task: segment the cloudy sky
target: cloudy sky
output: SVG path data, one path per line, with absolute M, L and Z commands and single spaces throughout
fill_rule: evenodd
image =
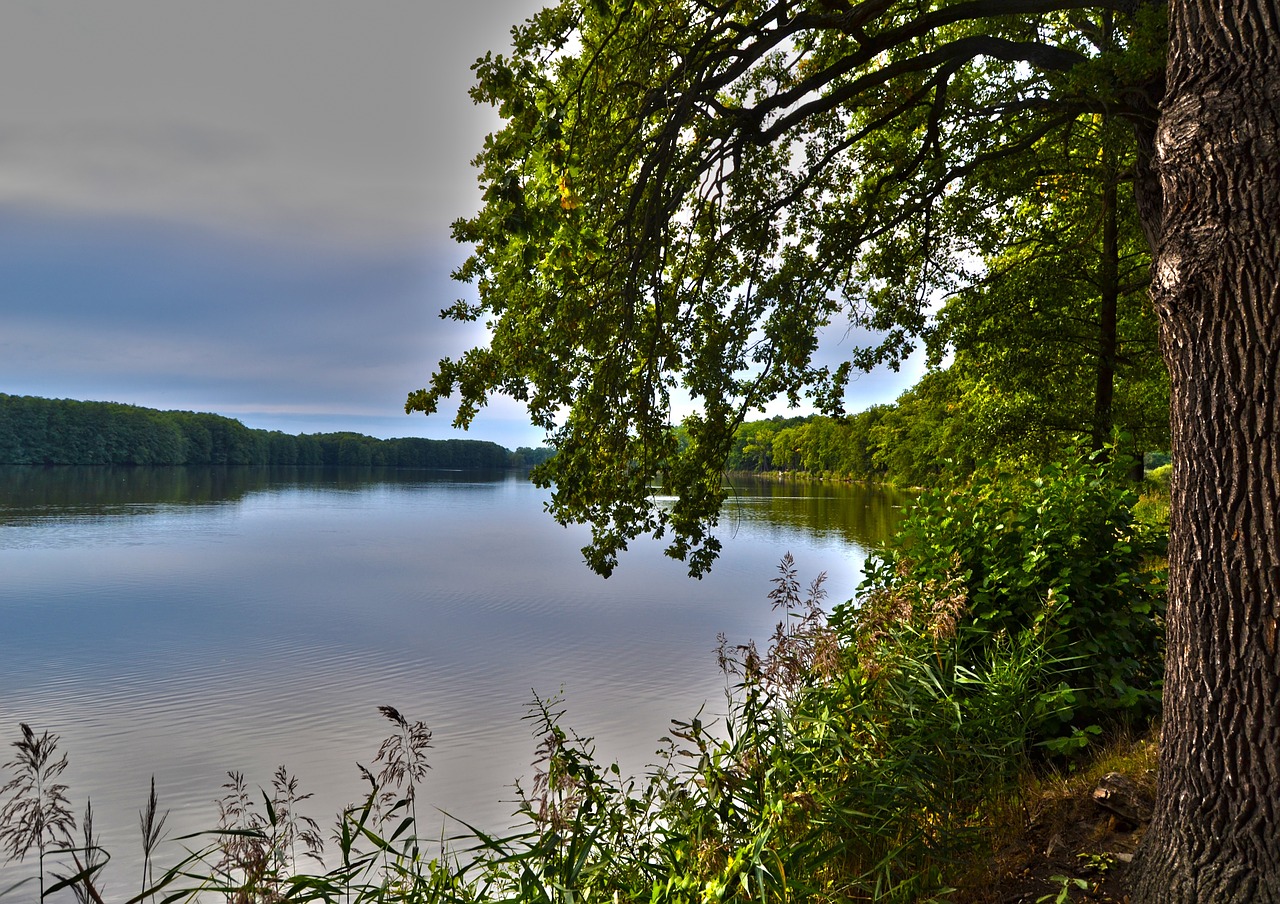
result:
M 0 393 L 117 401 L 159 408 L 212 411 L 286 433 L 353 430 L 377 436 L 452 436 L 448 417 L 405 416 L 404 395 L 427 382 L 434 362 L 483 340 L 478 329 L 439 320 L 437 312 L 467 290 L 447 277 L 467 252 L 449 238 L 449 223 L 476 210 L 479 196 L 469 161 L 497 119 L 469 102 L 470 64 L 487 50 L 505 50 L 511 26 L 540 7 L 538 0 L 118 0 L 5 0 L 0 10 Z M 513 447 L 542 441 L 516 404 L 498 401 L 482 412 L 470 435 Z M 850 410 L 893 399 L 910 381 L 908 374 L 863 376 L 850 393 Z M 839 355 L 842 337 L 834 334 L 826 353 Z

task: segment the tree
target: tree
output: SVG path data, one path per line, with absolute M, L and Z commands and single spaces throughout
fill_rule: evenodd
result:
M 1113 116 L 1131 128 L 1139 222 L 1155 254 L 1153 295 L 1171 381 L 1174 509 L 1162 785 L 1155 821 L 1138 863 L 1138 901 L 1280 901 L 1280 708 L 1280 615 L 1279 507 L 1280 216 L 1280 15 L 1270 0 L 1173 1 L 1167 61 L 1163 6 L 1139 0 L 861 0 L 564 0 L 516 30 L 514 55 L 480 60 L 474 98 L 497 105 L 505 123 L 476 158 L 485 192 L 483 210 L 454 229 L 475 251 L 456 276 L 477 286 L 478 298 L 451 307 L 449 316 L 490 323 L 490 344 L 439 364 L 429 388 L 411 394 L 405 408 L 429 412 L 456 389 L 461 399 L 456 423 L 465 427 L 493 392 L 522 399 L 558 450 L 536 479 L 555 486 L 551 510 L 557 518 L 594 524 L 588 563 L 607 575 L 630 538 L 670 532 L 669 553 L 705 571 L 719 548 L 711 531 L 723 499 L 719 472 L 738 422 L 772 398 L 810 396 L 821 410 L 836 413 L 851 365 L 830 369 L 814 363 L 818 331 L 842 311 L 880 335 L 852 364 L 893 363 L 929 326 L 927 301 L 966 250 L 947 224 L 952 202 L 999 167 L 1019 163 L 1085 115 Z M 673 436 L 673 399 L 694 399 L 683 448 Z M 669 509 L 656 506 L 649 486 L 660 478 L 678 497 Z
M 980 209 L 964 223 L 982 236 L 977 244 L 988 251 L 983 271 L 949 298 L 940 313 L 938 335 L 955 350 L 957 364 L 982 384 L 982 392 L 972 398 L 975 418 L 985 423 L 997 447 L 1023 451 L 1044 462 L 1073 437 L 1087 434 L 1096 450 L 1124 435 L 1122 448 L 1140 458 L 1143 450 L 1168 448 L 1167 375 L 1157 345 L 1155 317 L 1148 296 L 1150 252 L 1138 222 L 1133 188 L 1134 152 L 1132 130 L 1103 113 L 1079 119 L 1062 144 L 1042 147 L 1022 168 L 1008 167 L 993 185 L 970 199 Z
M 1153 231 L 1159 237 L 1152 290 L 1171 379 L 1173 459 L 1169 610 L 1159 799 L 1140 862 L 1136 901 L 1280 902 L 1280 708 L 1280 661 L 1276 632 L 1280 619 L 1280 471 L 1280 219 L 1280 11 L 1274 3 L 1228 0 L 1212 5 L 1176 1 L 1171 8 L 1168 84 L 1157 142 L 1163 205 Z
M 851 364 L 831 369 L 813 363 L 817 330 L 842 312 L 883 335 L 855 358 L 861 366 L 896 362 L 928 324 L 927 300 L 959 253 L 942 224 L 966 184 L 1029 152 L 1092 109 L 1109 108 L 1151 133 L 1159 93 L 1162 20 L 1159 8 L 1141 4 L 1111 25 L 1114 48 L 1089 43 L 1098 27 L 1075 0 L 982 0 L 933 6 L 886 2 L 609 3 L 564 1 L 517 29 L 513 58 L 488 56 L 477 65 L 476 100 L 496 104 L 506 123 L 477 159 L 486 200 L 479 215 L 455 224 L 455 236 L 477 249 L 456 275 L 478 286 L 479 301 L 457 303 L 448 316 L 491 323 L 491 345 L 440 363 L 430 388 L 411 394 L 406 408 L 428 412 L 457 388 L 462 396 L 456 423 L 466 426 L 493 391 L 526 401 L 534 423 L 547 431 L 559 454 L 534 477 L 555 488 L 551 509 L 558 519 L 595 525 L 588 562 L 608 574 L 627 542 L 642 533 L 672 534 L 669 552 L 701 574 L 719 550 L 711 531 L 724 496 L 719 474 L 738 423 L 773 398 L 809 395 L 827 413 L 837 413 Z M 691 442 L 678 449 L 671 430 L 673 393 L 691 396 L 700 410 L 684 422 Z M 649 485 L 660 476 L 679 497 L 670 508 L 655 507 Z

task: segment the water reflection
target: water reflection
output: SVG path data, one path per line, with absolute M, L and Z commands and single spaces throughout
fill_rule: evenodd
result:
M 831 536 L 865 549 L 877 548 L 896 532 L 910 498 L 907 494 L 891 488 L 848 484 L 766 479 L 735 476 L 730 479 L 731 494 L 723 516 L 728 527 L 748 521 L 806 531 L 821 536 Z
M 124 467 L 70 467 L 0 466 L 0 525 L 26 523 L 51 516 L 149 515 L 168 507 L 215 506 L 240 503 L 252 494 L 294 489 L 362 491 L 376 487 L 409 489 L 425 485 L 497 488 L 514 477 L 509 471 L 424 471 L 377 468 Z M 722 517 L 722 531 L 730 533 L 747 523 L 802 530 L 839 539 L 862 548 L 875 548 L 895 532 L 910 496 L 892 488 L 846 484 L 766 479 L 735 475 L 729 479 L 730 497 Z
M 425 802 L 489 828 L 503 828 L 512 812 L 510 783 L 528 770 L 535 746 L 521 717 L 530 692 L 566 694 L 572 727 L 597 738 L 602 757 L 635 774 L 649 763 L 670 719 L 722 707 L 724 684 L 713 653 L 719 631 L 735 642 L 768 636 L 776 619 L 765 598 L 782 553 L 794 553 L 804 583 L 826 570 L 833 601 L 847 597 L 858 583 L 863 554 L 896 519 L 900 495 L 865 488 L 738 481 L 720 531 L 725 550 L 709 577 L 695 582 L 654 543 L 637 542 L 607 582 L 586 570 L 579 551 L 590 531 L 557 526 L 543 510 L 547 494 L 514 474 L 185 468 L 4 468 L 0 473 L 0 740 L 6 750 L 20 720 L 61 735 L 71 763 L 67 776 L 76 809 L 90 796 L 117 875 L 133 871 L 137 812 L 154 773 L 174 834 L 211 827 L 227 769 L 243 770 L 252 784 L 268 784 L 275 767 L 285 762 L 316 795 L 310 814 L 322 822 L 364 791 L 354 762 L 369 763 L 385 728 L 375 706 L 388 703 L 432 726 L 436 738 Z M 13 870 L 0 865 L 0 888 Z
M 323 489 L 358 490 L 379 484 L 417 485 L 426 479 L 438 484 L 458 483 L 470 485 L 498 484 L 507 478 L 507 472 L 404 471 L 378 468 L 214 467 L 76 467 L 0 466 L 0 523 L 53 514 L 64 517 L 77 514 L 145 514 L 163 506 L 202 506 L 239 502 L 252 493 L 301 486 Z

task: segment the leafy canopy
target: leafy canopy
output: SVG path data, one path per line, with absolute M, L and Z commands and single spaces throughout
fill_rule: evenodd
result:
M 454 276 L 476 287 L 476 301 L 458 301 L 444 316 L 488 324 L 490 344 L 440 362 L 428 388 L 410 393 L 405 410 L 429 413 L 455 391 L 461 398 L 455 424 L 466 428 L 494 392 L 521 399 L 558 451 L 533 477 L 554 489 L 550 510 L 559 521 L 593 524 L 588 563 L 606 576 L 631 538 L 670 535 L 669 553 L 703 574 L 719 550 L 712 529 L 725 494 L 720 475 L 737 424 L 772 400 L 810 398 L 819 410 L 837 413 L 853 366 L 894 365 L 928 327 L 929 295 L 946 284 L 957 256 L 975 253 L 950 218 L 970 183 L 1029 153 L 1081 116 L 1104 108 L 1150 128 L 1162 65 L 1163 21 L 1159 7 L 1080 0 L 770 0 L 561 0 L 515 30 L 511 57 L 488 55 L 476 64 L 475 101 L 495 105 L 504 122 L 476 158 L 485 204 L 475 216 L 455 223 L 455 237 L 475 250 Z M 838 368 L 815 362 L 818 331 L 840 315 L 871 331 L 872 341 Z M 673 409 L 690 402 L 686 443 L 676 442 Z M 661 481 L 676 501 L 659 505 L 652 486 Z
M 1125 452 L 1168 447 L 1168 379 L 1157 344 L 1155 317 L 1147 294 L 1152 257 L 1140 225 L 1134 184 L 1137 161 L 1131 128 L 1102 113 L 1078 118 L 1067 133 L 1037 149 L 1035 156 L 1006 167 L 997 180 L 968 200 L 985 208 L 968 221 L 980 245 L 990 250 L 978 275 L 949 298 L 940 311 L 933 344 L 954 349 L 954 364 L 975 382 L 966 397 L 967 419 L 993 448 L 1051 461 L 1074 435 L 1090 435 L 1094 449 L 1116 439 L 1114 430 L 1128 435 Z

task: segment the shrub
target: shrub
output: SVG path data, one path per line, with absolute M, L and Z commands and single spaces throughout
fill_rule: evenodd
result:
M 1172 472 L 1172 465 L 1167 463 L 1146 471 L 1144 479 L 1147 488 L 1161 491 L 1167 494 L 1169 491 Z
M 1171 487 L 1172 465 L 1166 464 L 1147 471 L 1141 487 L 1140 497 L 1134 508 L 1134 514 L 1140 524 L 1159 535 L 1166 535 L 1169 527 L 1171 511 Z
M 1160 539 L 1134 526 L 1134 491 L 1124 483 L 1122 466 L 1107 464 L 1100 455 L 1077 454 L 1028 478 L 1008 472 L 979 473 L 960 488 L 922 493 L 890 550 L 871 558 L 859 602 L 838 609 L 834 619 L 864 668 L 874 668 L 877 659 L 892 659 L 883 645 L 889 640 L 901 647 L 905 633 L 936 640 L 954 635 L 956 662 L 966 664 L 989 661 L 992 649 L 1008 644 L 1041 644 L 1052 667 L 1044 674 L 1035 716 L 1037 740 L 1058 751 L 1083 743 L 1103 722 L 1149 718 L 1158 707 L 1163 647 L 1164 582 L 1162 570 L 1152 564 Z

